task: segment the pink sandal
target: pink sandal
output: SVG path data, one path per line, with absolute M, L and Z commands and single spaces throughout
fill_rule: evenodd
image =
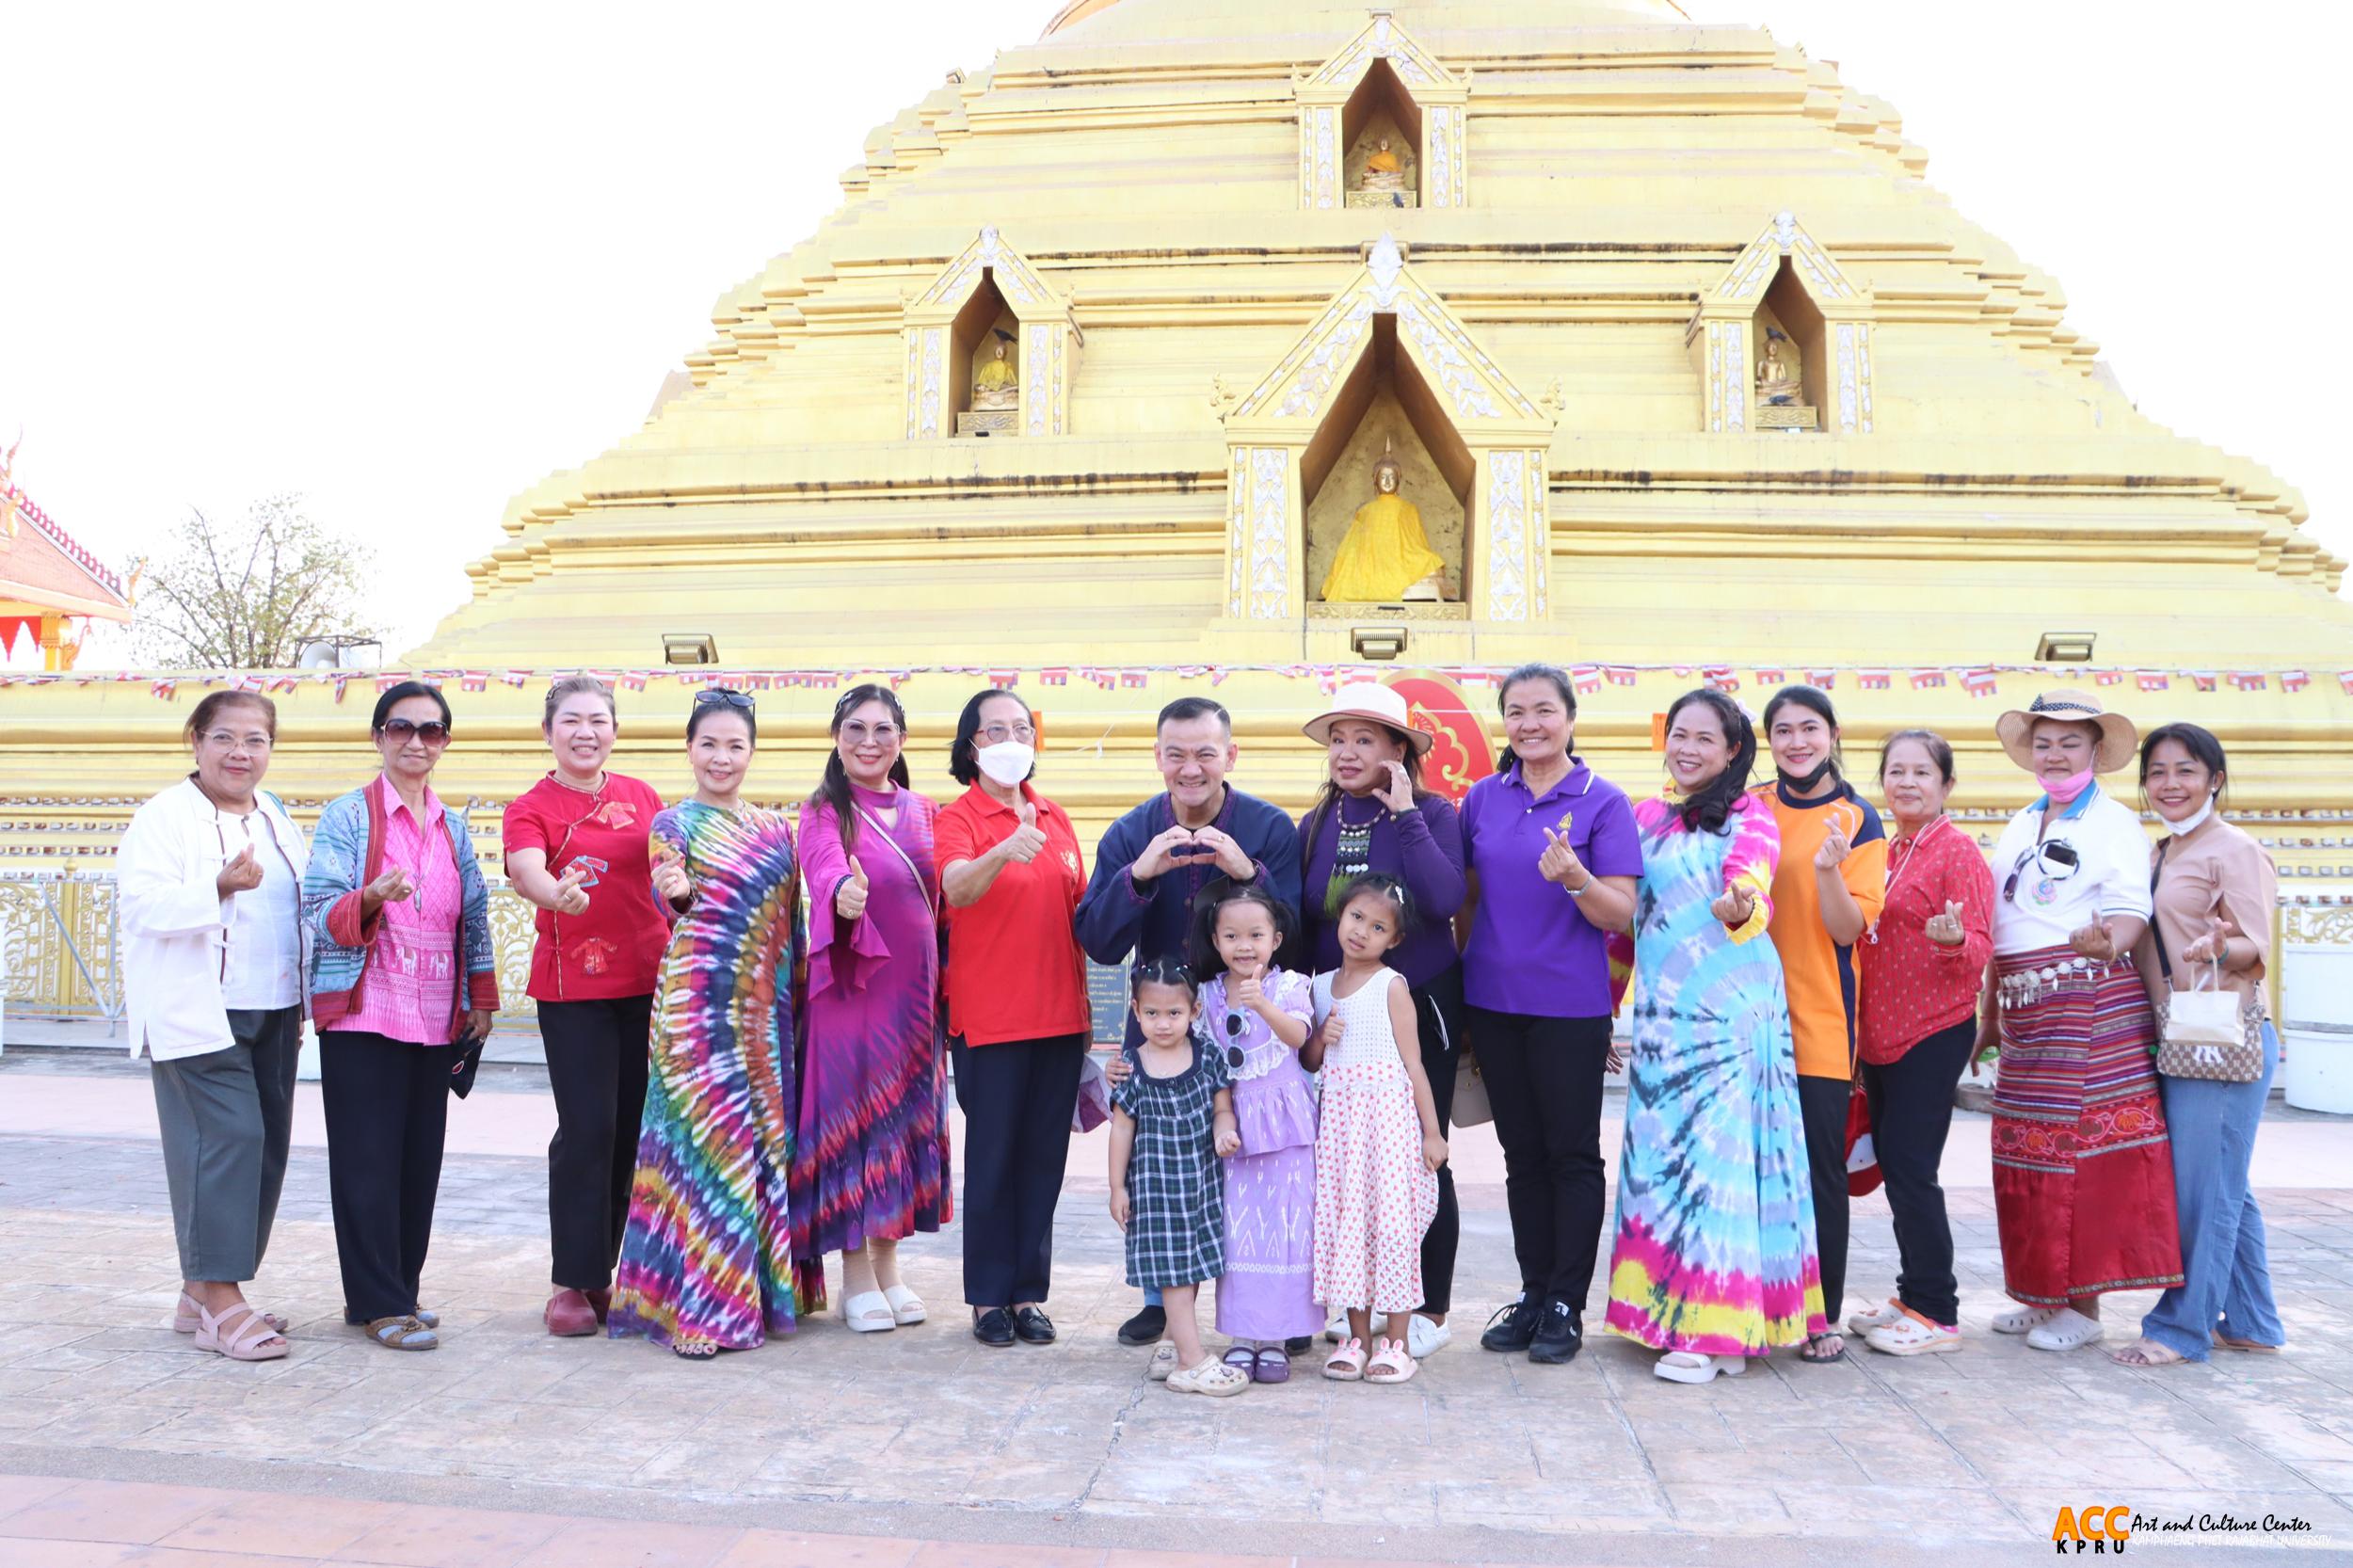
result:
M 1411 1355 L 1403 1343 L 1382 1338 L 1376 1341 L 1376 1350 L 1365 1373 L 1366 1380 L 1383 1384 L 1396 1384 L 1409 1381 L 1417 1373 L 1418 1364 Z
M 195 1299 L 184 1289 L 180 1295 L 172 1321 L 173 1332 L 184 1335 L 194 1335 L 199 1331 L 201 1308 Z M 282 1336 L 290 1324 L 286 1319 L 275 1313 L 264 1312 L 261 1315 L 274 1332 Z
M 1365 1377 L 1366 1350 L 1361 1339 L 1351 1336 L 1340 1342 L 1323 1365 L 1323 1377 L 1335 1381 L 1359 1381 Z
M 239 1304 L 216 1317 L 199 1307 L 200 1323 L 195 1335 L 196 1347 L 238 1362 L 260 1362 L 286 1357 L 291 1348 L 288 1342 L 270 1326 L 264 1316 L 248 1304 Z M 226 1327 L 242 1314 L 241 1325 L 232 1330 Z

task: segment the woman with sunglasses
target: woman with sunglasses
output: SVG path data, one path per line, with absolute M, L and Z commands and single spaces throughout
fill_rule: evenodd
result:
M 216 690 L 199 702 L 185 728 L 195 770 L 136 811 L 116 859 L 132 1055 L 148 1054 L 184 1281 L 172 1325 L 205 1350 L 240 1362 L 277 1359 L 288 1354 L 284 1320 L 250 1306 L 240 1287 L 256 1275 L 270 1237 L 287 1163 L 304 995 L 305 952 L 298 889 L 307 860 L 303 839 L 277 796 L 262 789 L 275 738 L 275 704 L 258 694 Z
M 2101 789 L 2096 776 L 2126 766 L 2137 749 L 2135 727 L 2085 692 L 2057 690 L 1999 717 L 1994 729 L 2007 756 L 2031 776 L 2043 792 L 2011 820 L 1993 851 L 1993 958 L 1977 1023 L 1977 1056 L 2000 1053 L 1993 1112 L 1993 1175 L 2006 1288 L 2022 1305 L 1995 1316 L 1992 1327 L 2048 1352 L 2073 1350 L 2102 1337 L 2099 1297 L 2107 1292 L 2171 1287 L 2183 1283 L 2170 1154 L 2153 1064 L 2154 1025 L 2150 998 L 2130 955 L 2151 919 L 2150 843 L 2134 810 Z
M 318 1033 L 331 1199 L 346 1319 L 388 1349 L 426 1352 L 438 1347 L 438 1317 L 417 1299 L 438 1191 L 452 1074 L 464 1060 L 448 1046 L 488 1038 L 499 1002 L 487 891 L 462 813 L 440 802 L 430 781 L 453 732 L 450 709 L 437 686 L 406 680 L 379 696 L 370 728 L 383 768 L 377 779 L 328 804 L 319 814 L 302 888 L 302 910 L 315 945 L 310 1004 Z
M 950 772 L 968 790 L 939 811 L 934 828 L 948 927 L 947 995 L 955 1092 L 966 1119 L 964 1279 L 976 1338 L 988 1347 L 1051 1343 L 1057 1332 L 1042 1307 L 1049 1287 L 1052 1228 L 1091 1022 L 1083 961 L 1073 925 L 1085 881 L 1078 839 L 1064 811 L 1032 789 L 1036 734 L 1032 714 L 1018 696 L 993 689 L 977 693 L 963 706 L 952 744 Z
M 1454 1048 L 1464 1035 L 1464 972 L 1450 922 L 1465 901 L 1464 836 L 1453 805 L 1421 786 L 1421 771 L 1434 737 L 1410 725 L 1405 699 L 1393 689 L 1373 681 L 1340 687 L 1325 712 L 1303 725 L 1303 732 L 1327 749 L 1328 778 L 1300 824 L 1304 873 L 1299 967 L 1309 975 L 1337 970 L 1341 960 L 1338 916 L 1343 890 L 1368 870 L 1396 876 L 1406 886 L 1419 919 L 1418 928 L 1387 954 L 1386 963 L 1405 978 L 1417 1012 L 1418 1042 L 1442 1138 L 1449 1131 L 1457 1062 Z M 1450 1168 L 1439 1169 L 1437 1212 L 1421 1242 L 1424 1301 L 1408 1320 L 1409 1354 L 1418 1362 L 1452 1338 L 1447 1323 L 1459 1239 L 1459 1217 Z M 1335 1343 L 1348 1337 L 1343 1312 L 1325 1326 Z
M 798 844 L 810 899 L 805 1044 L 792 1170 L 793 1252 L 804 1301 L 824 1300 L 824 1254 L 842 1254 L 843 1317 L 853 1332 L 883 1332 L 925 1321 L 926 1305 L 901 1279 L 896 1245 L 913 1232 L 936 1232 L 952 1215 L 938 1029 L 938 885 L 933 829 L 938 808 L 909 786 L 904 710 L 888 687 L 861 683 L 838 699 L 829 728 L 835 743 L 819 786 L 798 815 Z
M 537 909 L 528 993 L 535 999 L 558 1126 L 549 1147 L 548 1198 L 553 1288 L 542 1313 L 548 1334 L 566 1336 L 593 1335 L 608 1317 L 612 1278 L 629 1209 L 647 1082 L 653 993 L 670 926 L 652 897 L 648 832 L 664 803 L 651 787 L 605 767 L 618 735 L 613 689 L 592 674 L 558 678 L 547 692 L 541 727 L 554 763 L 549 774 L 506 808 L 503 832 L 504 864 L 515 891 Z
M 690 799 L 654 817 L 652 888 L 678 919 L 661 970 L 650 1073 L 632 1197 L 607 1322 L 613 1338 L 641 1334 L 688 1361 L 756 1347 L 771 1333 L 790 1333 L 795 1322 L 788 1192 L 794 1089 L 791 944 L 799 904 L 792 833 L 782 814 L 743 803 L 741 792 L 756 745 L 756 720 L 748 696 L 716 689 L 697 692 L 686 726 L 687 757 L 697 788 Z

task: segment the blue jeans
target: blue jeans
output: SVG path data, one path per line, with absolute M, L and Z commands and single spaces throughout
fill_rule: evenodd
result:
M 2195 1362 L 2209 1360 L 2214 1331 L 2276 1347 L 2285 1340 L 2272 1294 L 2264 1222 L 2249 1183 L 2253 1140 L 2279 1061 L 2279 1038 L 2268 1020 L 2263 1026 L 2265 1064 L 2262 1079 L 2250 1084 L 2164 1077 L 2161 1087 L 2169 1131 L 2185 1284 L 2166 1291 L 2142 1322 L 2142 1336 Z

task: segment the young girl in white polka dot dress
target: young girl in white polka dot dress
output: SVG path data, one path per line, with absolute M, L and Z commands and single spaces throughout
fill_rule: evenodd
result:
M 1421 1062 L 1415 1009 L 1405 979 L 1381 962 L 1413 924 L 1410 899 L 1401 882 L 1382 873 L 1366 873 L 1344 888 L 1337 925 L 1343 962 L 1331 980 L 1332 1012 L 1301 1057 L 1321 1069 L 1321 1120 L 1317 1144 L 1314 1274 L 1317 1298 L 1331 1309 L 1347 1311 L 1351 1333 L 1325 1362 L 1326 1378 L 1403 1383 L 1418 1369 L 1406 1349 L 1408 1321 L 1423 1301 L 1420 1244 L 1438 1205 L 1436 1173 L 1448 1156 Z M 1388 1314 L 1387 1330 L 1368 1359 L 1366 1346 L 1373 1311 Z

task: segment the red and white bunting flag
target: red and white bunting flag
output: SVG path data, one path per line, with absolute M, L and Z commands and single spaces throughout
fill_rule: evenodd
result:
M 1335 666 L 1324 666 L 1317 670 L 1316 675 L 1319 687 L 1323 695 L 1330 696 L 1336 693 L 1342 680 L 1340 671 Z
M 1624 687 L 1636 685 L 1640 675 L 1634 668 L 1625 666 L 1604 666 L 1604 678 L 1612 684 Z
M 2281 672 L 2280 678 L 2281 686 L 2283 692 L 2292 693 L 2301 693 L 2310 683 L 2309 672 L 2299 669 Z
M 1018 672 L 1012 669 L 993 669 L 988 672 L 988 678 L 991 685 L 998 690 L 1011 690 L 1017 685 Z
M 339 705 L 344 701 L 349 677 L 343 674 L 336 674 L 332 679 L 333 699 Z
M 238 692 L 261 693 L 264 687 L 264 679 L 257 674 L 241 674 L 232 683 L 232 689 Z
M 1039 678 L 1041 685 L 1048 687 L 1064 687 L 1068 684 L 1069 671 L 1066 666 L 1048 666 L 1041 670 Z
M 1148 679 L 1148 672 L 1142 669 L 1123 669 L 1118 672 L 1118 683 L 1122 689 L 1141 689 L 1146 686 Z
M 1209 669 L 1209 680 L 1213 688 L 1220 686 L 1226 680 L 1232 672 L 1224 665 L 1211 665 Z
M 386 675 L 376 678 L 375 685 L 379 695 L 390 690 L 394 686 L 402 682 L 407 677 L 400 675 Z
M 2111 687 L 2121 684 L 2125 677 L 2125 672 L 2120 669 L 2095 671 L 2094 678 L 2096 685 L 2103 687 Z
M 468 692 L 481 692 L 486 690 L 488 678 L 487 672 L 477 671 L 470 671 L 465 673 L 461 679 L 461 690 Z
M 1299 680 L 1307 678 L 1311 672 L 1308 666 L 1296 664 L 1277 666 L 1277 672 L 1288 679 Z
M 2338 673 L 2338 678 L 2342 690 L 2345 695 L 2353 696 L 2353 670 L 2345 670 Z
M 1755 678 L 1760 685 L 1780 685 L 1785 683 L 1786 671 L 1778 667 L 1760 667 L 1755 672 Z
M 1857 683 L 1860 688 L 1865 690 L 1888 690 L 1892 680 L 1891 672 L 1885 669 L 1863 669 L 1857 671 Z
M 1961 677 L 1962 685 L 1973 697 L 1983 698 L 1998 696 L 1998 684 L 1996 672 L 1990 668 L 1979 668 L 1964 672 Z
M 2188 674 L 2198 691 L 2204 692 L 2215 692 L 2217 688 L 2219 677 L 2217 672 L 2210 671 L 2189 671 Z
M 1729 666 L 1709 666 L 1703 669 L 1702 674 L 1704 682 L 1708 688 L 1721 692 L 1732 692 L 1739 689 L 1739 681 Z
M 151 684 L 152 695 L 157 698 L 168 701 L 175 697 L 177 681 L 169 680 L 155 680 Z
M 888 683 L 894 690 L 900 687 L 912 677 L 912 670 L 895 670 L 888 673 Z
M 648 677 L 644 672 L 623 672 L 619 677 L 618 684 L 623 689 L 634 692 L 642 692 L 647 688 Z
M 1838 672 L 1834 669 L 1807 669 L 1804 673 L 1807 683 L 1826 692 L 1833 689 Z
M 519 689 L 522 687 L 530 677 L 530 672 L 526 670 L 511 670 L 500 671 L 498 678 L 502 683 L 513 688 Z
M 1946 685 L 1946 679 L 1944 670 L 1916 670 L 1909 673 L 1910 683 L 1913 690 L 1940 689 Z
M 1602 682 L 1601 672 L 1598 666 L 1586 664 L 1574 665 L 1570 672 L 1575 691 L 1580 695 L 1592 695 L 1599 690 Z
M 2137 683 L 2139 690 L 2148 693 L 2169 691 L 2170 678 L 2163 672 L 2143 671 L 2137 675 Z
M 2268 683 L 2266 676 L 2259 672 L 2235 671 L 2230 673 L 2227 678 L 2230 683 L 2236 689 L 2243 692 L 2267 691 Z

